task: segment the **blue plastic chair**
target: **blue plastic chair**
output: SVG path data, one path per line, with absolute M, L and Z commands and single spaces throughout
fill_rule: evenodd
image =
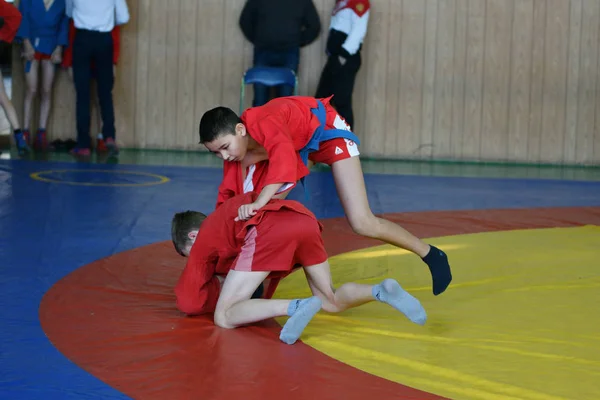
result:
M 270 87 L 275 86 L 286 85 L 294 88 L 294 95 L 298 95 L 298 77 L 292 69 L 276 67 L 252 67 L 245 72 L 241 80 L 240 107 L 240 114 L 243 113 L 245 96 L 245 87 L 249 84 L 262 84 Z

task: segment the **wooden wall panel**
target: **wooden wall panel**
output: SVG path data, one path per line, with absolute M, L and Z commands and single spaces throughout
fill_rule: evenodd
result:
M 576 161 L 599 164 L 600 160 L 600 152 L 594 152 L 594 146 L 599 146 L 598 139 L 594 140 L 594 134 L 600 126 L 600 121 L 598 108 L 600 104 L 600 82 L 599 75 L 600 71 L 598 62 L 599 52 L 599 46 L 600 2 L 593 0 L 585 0 L 583 5 L 582 22 L 582 30 L 579 56 L 581 61 L 580 65 L 581 71 L 579 90 L 578 117 L 576 151 Z
M 512 42 L 510 60 L 510 86 L 509 90 L 510 96 L 508 116 L 507 147 L 507 152 L 515 160 L 523 162 L 528 161 L 528 138 L 531 104 L 532 54 L 533 34 L 534 0 L 521 0 L 515 2 L 514 13 L 511 36 Z
M 469 0 L 468 6 L 466 67 L 464 72 L 465 78 L 465 97 L 464 110 L 465 120 L 462 144 L 462 159 L 474 159 L 481 158 L 481 151 L 482 107 L 483 103 L 484 83 L 483 79 L 484 63 L 485 22 L 486 8 L 485 2 L 478 0 Z
M 539 163 L 600 164 L 600 84 L 598 63 L 600 55 L 600 3 L 596 0 L 372 0 L 372 13 L 368 35 L 363 48 L 363 63 L 357 79 L 354 96 L 355 130 L 362 140 L 362 155 L 372 157 L 530 162 Z M 125 147 L 203 150 L 198 144 L 197 125 L 203 112 L 220 104 L 238 110 L 240 75 L 252 62 L 252 46 L 245 40 L 238 27 L 238 19 L 245 0 L 128 0 L 132 18 L 122 29 L 121 56 L 114 92 L 119 143 Z M 323 32 L 316 42 L 301 50 L 300 95 L 313 95 L 325 60 L 324 47 L 333 0 L 314 0 L 323 24 Z M 72 81 L 62 69 L 57 76 L 49 133 L 53 139 L 75 137 L 75 99 Z M 24 85 L 22 61 L 14 57 L 13 101 L 21 114 Z M 97 112 L 93 112 L 92 135 L 97 133 Z M 251 104 L 252 88 L 247 87 L 245 107 Z

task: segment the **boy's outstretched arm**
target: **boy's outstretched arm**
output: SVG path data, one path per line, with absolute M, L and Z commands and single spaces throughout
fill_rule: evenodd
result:
M 257 211 L 268 203 L 275 195 L 284 184 L 282 183 L 276 183 L 267 185 L 263 188 L 259 195 L 254 202 L 249 204 L 243 205 L 238 209 L 238 217 L 236 217 L 235 221 L 245 220 L 250 218 L 255 215 Z
M 237 220 L 245 220 L 255 215 L 256 211 L 268 203 L 274 196 L 286 191 L 295 185 L 300 178 L 308 173 L 308 168 L 304 174 L 299 169 L 299 155 L 295 147 L 289 127 L 282 121 L 277 116 L 262 118 L 260 122 L 254 125 L 252 137 L 266 152 L 268 156 L 268 168 L 266 178 L 263 180 L 265 185 L 255 202 L 240 207 Z
M 191 254 L 187 261 L 186 265 L 175 288 L 177 309 L 189 316 L 198 315 L 214 312 L 219 296 L 221 288 L 221 283 L 219 277 L 215 274 L 216 260 L 210 257 L 198 256 Z

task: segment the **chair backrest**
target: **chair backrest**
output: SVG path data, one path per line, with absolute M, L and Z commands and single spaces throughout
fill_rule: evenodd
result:
M 268 86 L 286 85 L 294 88 L 294 95 L 298 95 L 298 81 L 297 76 L 292 69 L 276 67 L 252 67 L 245 72 L 241 80 L 240 103 L 240 115 L 243 111 L 243 106 L 245 94 L 245 86 L 249 84 L 262 84 Z
M 271 67 L 254 67 L 247 70 L 244 75 L 243 80 L 245 84 L 262 84 L 268 86 L 286 85 L 292 87 L 296 87 L 296 75 L 293 70 L 287 68 Z

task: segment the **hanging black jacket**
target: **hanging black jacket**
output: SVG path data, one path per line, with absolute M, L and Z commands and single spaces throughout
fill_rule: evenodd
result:
M 239 24 L 244 35 L 257 49 L 268 50 L 286 50 L 306 46 L 317 38 L 321 29 L 320 19 L 312 0 L 247 0 L 241 14 Z

